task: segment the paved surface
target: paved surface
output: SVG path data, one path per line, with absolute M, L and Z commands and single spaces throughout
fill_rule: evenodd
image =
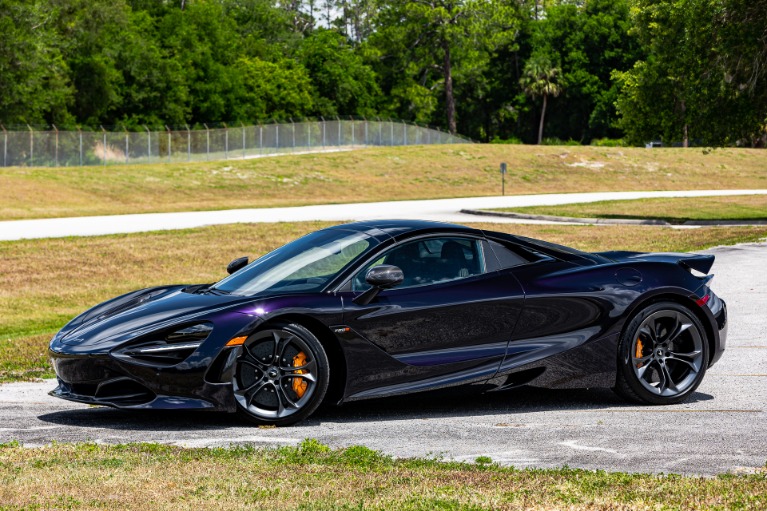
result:
M 34 238 L 99 235 L 190 228 L 212 225 L 238 223 L 264 223 L 314 220 L 331 221 L 364 220 L 387 218 L 415 218 L 453 222 L 474 222 L 481 221 L 477 216 L 459 213 L 463 209 L 481 209 L 553 205 L 611 200 L 625 200 L 645 198 L 767 194 L 767 190 L 697 190 L 693 191 L 658 191 L 525 195 L 498 197 L 488 197 L 327 205 L 279 208 L 243 209 L 218 211 L 163 213 L 7 221 L 0 222 L 0 241 Z M 494 218 L 492 222 L 529 223 L 562 223 L 508 218 Z
M 479 456 L 490 456 L 493 460 L 519 467 L 579 467 L 610 470 L 704 474 L 755 471 L 767 463 L 767 277 L 767 243 L 712 249 L 716 256 L 714 288 L 728 303 L 731 317 L 729 343 L 723 359 L 709 371 L 690 403 L 666 407 L 641 407 L 623 403 L 608 390 L 551 391 L 530 389 L 489 395 L 446 398 L 416 397 L 369 401 L 321 411 L 302 425 L 276 429 L 258 429 L 228 414 L 131 412 L 78 405 L 46 396 L 54 382 L 0 385 L 0 442 L 18 440 L 30 446 L 57 441 L 89 441 L 113 443 L 132 441 L 166 442 L 185 446 L 212 446 L 247 443 L 268 445 L 293 444 L 309 436 L 336 447 L 361 444 L 398 456 L 437 455 L 460 460 L 473 460 Z

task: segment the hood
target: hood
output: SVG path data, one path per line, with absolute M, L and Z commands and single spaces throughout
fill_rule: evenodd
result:
M 208 315 L 252 299 L 248 298 L 211 294 L 200 294 L 185 292 L 186 286 L 171 286 L 146 289 L 130 293 L 98 305 L 72 320 L 55 336 L 51 343 L 52 349 L 57 344 L 68 346 L 70 352 L 75 345 L 87 352 L 100 347 L 107 349 L 150 332 L 201 319 Z

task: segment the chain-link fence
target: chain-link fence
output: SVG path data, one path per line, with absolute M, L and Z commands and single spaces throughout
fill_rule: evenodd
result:
M 30 128 L 19 131 L 3 130 L 0 138 L 3 166 L 70 166 L 243 159 L 279 154 L 326 151 L 376 146 L 470 143 L 469 139 L 430 128 L 399 121 L 363 120 L 325 120 L 250 126 L 232 126 L 208 129 L 166 129 L 162 132 L 146 129 L 142 132 L 128 131 L 89 131 L 37 130 Z

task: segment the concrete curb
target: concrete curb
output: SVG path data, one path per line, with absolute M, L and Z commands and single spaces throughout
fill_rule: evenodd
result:
M 485 216 L 511 218 L 523 220 L 532 220 L 554 222 L 585 224 L 624 225 L 646 225 L 667 226 L 669 227 L 678 226 L 756 226 L 767 225 L 767 220 L 754 220 L 750 221 L 728 220 L 712 220 L 688 221 L 678 224 L 672 224 L 666 221 L 660 220 L 622 219 L 587 218 L 565 217 L 564 216 L 523 214 L 522 213 L 467 209 L 461 209 L 461 213 L 480 216 Z
M 547 215 L 535 215 L 510 212 L 501 212 L 482 210 L 463 209 L 459 212 L 466 214 L 485 216 L 490 216 L 530 220 L 570 223 L 595 224 L 651 225 L 672 226 L 668 222 L 660 220 L 621 219 L 578 218 Z

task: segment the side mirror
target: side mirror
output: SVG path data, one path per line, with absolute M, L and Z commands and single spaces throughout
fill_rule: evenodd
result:
M 227 266 L 226 270 L 230 275 L 241 269 L 247 265 L 250 259 L 246 256 L 243 257 L 237 258 L 231 261 Z
M 379 265 L 369 269 L 366 275 L 366 282 L 372 286 L 367 290 L 353 300 L 353 302 L 359 305 L 368 305 L 382 290 L 391 288 L 401 283 L 404 279 L 403 271 L 399 267 L 391 265 Z
M 402 271 L 399 267 L 391 265 L 379 265 L 369 269 L 366 275 L 366 282 L 374 287 L 385 289 L 393 287 L 401 283 L 404 279 L 404 275 Z

